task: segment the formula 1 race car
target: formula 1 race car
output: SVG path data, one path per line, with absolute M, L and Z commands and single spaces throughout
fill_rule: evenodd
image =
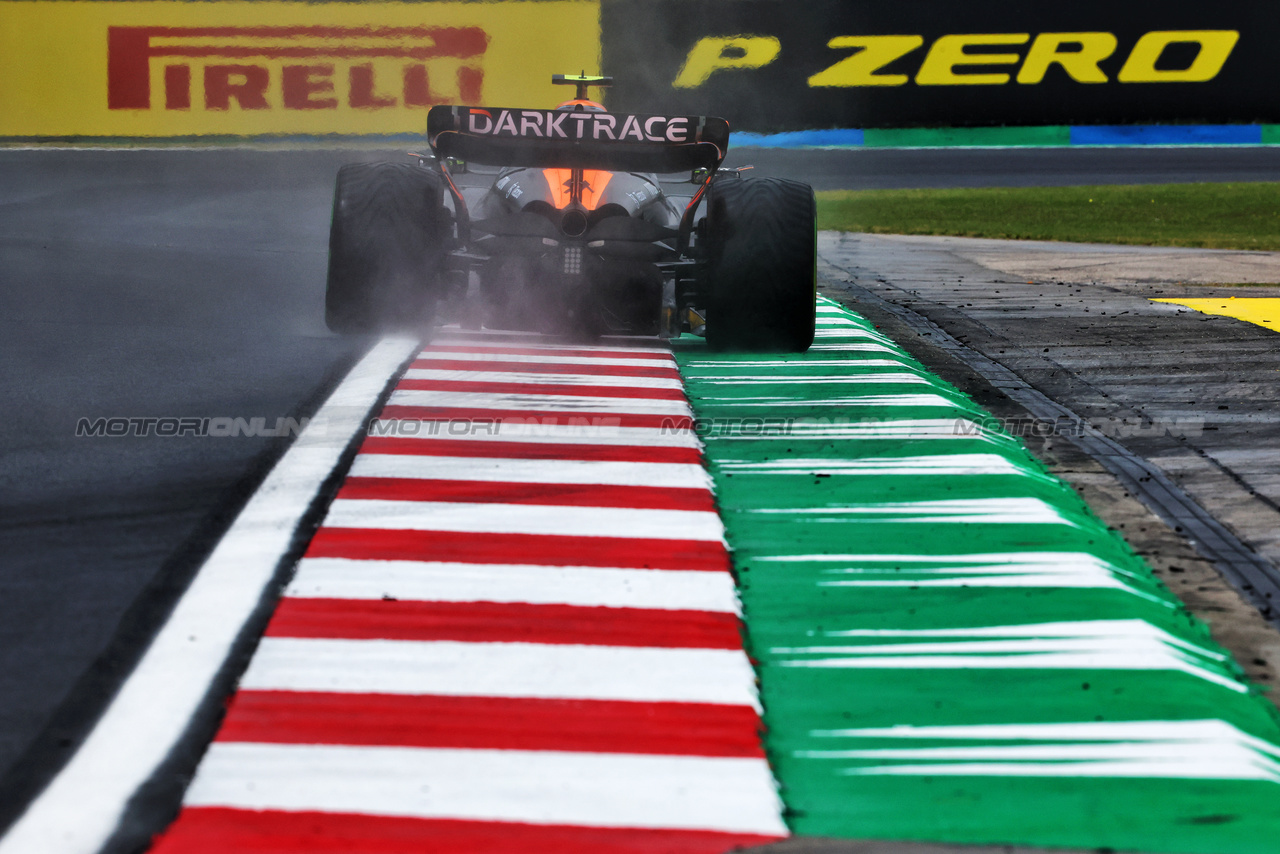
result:
M 577 86 L 576 97 L 553 110 L 437 106 L 427 115 L 431 155 L 413 155 L 409 162 L 352 163 L 340 169 L 334 194 L 325 321 L 336 332 L 419 331 L 425 324 L 459 322 L 463 327 L 538 331 L 591 339 L 607 334 L 678 336 L 683 332 L 704 334 L 712 348 L 802 352 L 812 344 L 815 324 L 815 199 L 809 185 L 776 178 L 746 178 L 741 171 L 720 169 L 729 144 L 729 124 L 721 118 L 610 113 L 588 97 L 588 86 L 609 86 L 612 78 L 554 75 L 553 83 Z M 683 173 L 694 189 L 688 196 L 668 195 L 656 174 Z M 498 166 L 479 186 L 467 186 L 475 164 Z

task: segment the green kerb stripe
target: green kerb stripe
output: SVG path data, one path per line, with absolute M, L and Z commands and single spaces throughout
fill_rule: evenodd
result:
M 864 147 L 932 147 L 955 146 L 1066 146 L 1070 144 L 1070 128 L 1066 126 L 1041 126 L 1037 127 L 999 127 L 943 128 L 868 129 L 864 131 Z
M 861 317 L 823 298 L 816 344 L 806 355 L 714 353 L 698 343 L 678 342 L 677 357 L 697 417 L 733 554 L 753 658 L 758 663 L 769 753 L 794 832 L 806 835 L 1228 854 L 1274 852 L 1280 829 L 1280 727 L 1271 705 L 1246 684 L 1234 663 L 1117 535 L 983 410 L 931 373 Z

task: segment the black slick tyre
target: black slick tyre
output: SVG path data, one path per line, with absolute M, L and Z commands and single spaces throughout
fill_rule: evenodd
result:
M 816 272 L 816 202 L 810 185 L 778 178 L 740 179 L 726 176 L 709 187 L 706 233 L 708 255 L 706 305 L 706 333 L 708 344 L 715 349 L 737 349 L 759 352 L 803 352 L 812 345 L 815 330 Z
M 450 226 L 449 212 L 443 207 L 442 176 L 417 164 L 383 162 L 345 165 L 339 171 L 336 182 L 330 236 L 325 309 L 326 324 L 330 330 L 343 333 L 420 330 L 432 321 Z

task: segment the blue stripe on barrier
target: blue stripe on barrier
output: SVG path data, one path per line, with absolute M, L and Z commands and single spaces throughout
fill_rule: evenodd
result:
M 1070 128 L 1070 143 L 1074 145 L 1200 145 L 1262 144 L 1262 129 L 1260 125 L 1170 125 L 1166 126 L 1074 126 Z
M 856 129 L 835 129 L 833 130 L 818 130 L 800 131 L 771 134 L 735 133 L 731 135 L 731 146 L 736 147 L 788 148 L 862 146 L 864 141 L 863 131 Z
M 1071 146 L 1206 145 L 1259 145 L 1264 143 L 1262 125 L 1112 125 L 1108 126 L 1073 126 L 1069 128 Z M 741 132 L 732 135 L 732 147 L 787 148 L 817 148 L 858 147 L 864 145 L 864 131 L 859 129 L 827 129 L 764 134 Z M 939 134 L 946 129 L 934 129 Z M 1020 147 L 1015 141 L 1010 147 Z M 891 144 L 880 147 L 896 147 Z

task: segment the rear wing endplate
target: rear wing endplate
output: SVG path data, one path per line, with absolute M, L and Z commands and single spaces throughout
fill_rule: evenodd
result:
M 482 164 L 508 166 L 577 168 L 665 173 L 717 168 L 727 152 L 729 133 L 728 121 L 714 117 L 664 116 L 564 110 L 535 110 L 437 105 L 428 113 L 428 141 L 437 158 L 451 157 Z

